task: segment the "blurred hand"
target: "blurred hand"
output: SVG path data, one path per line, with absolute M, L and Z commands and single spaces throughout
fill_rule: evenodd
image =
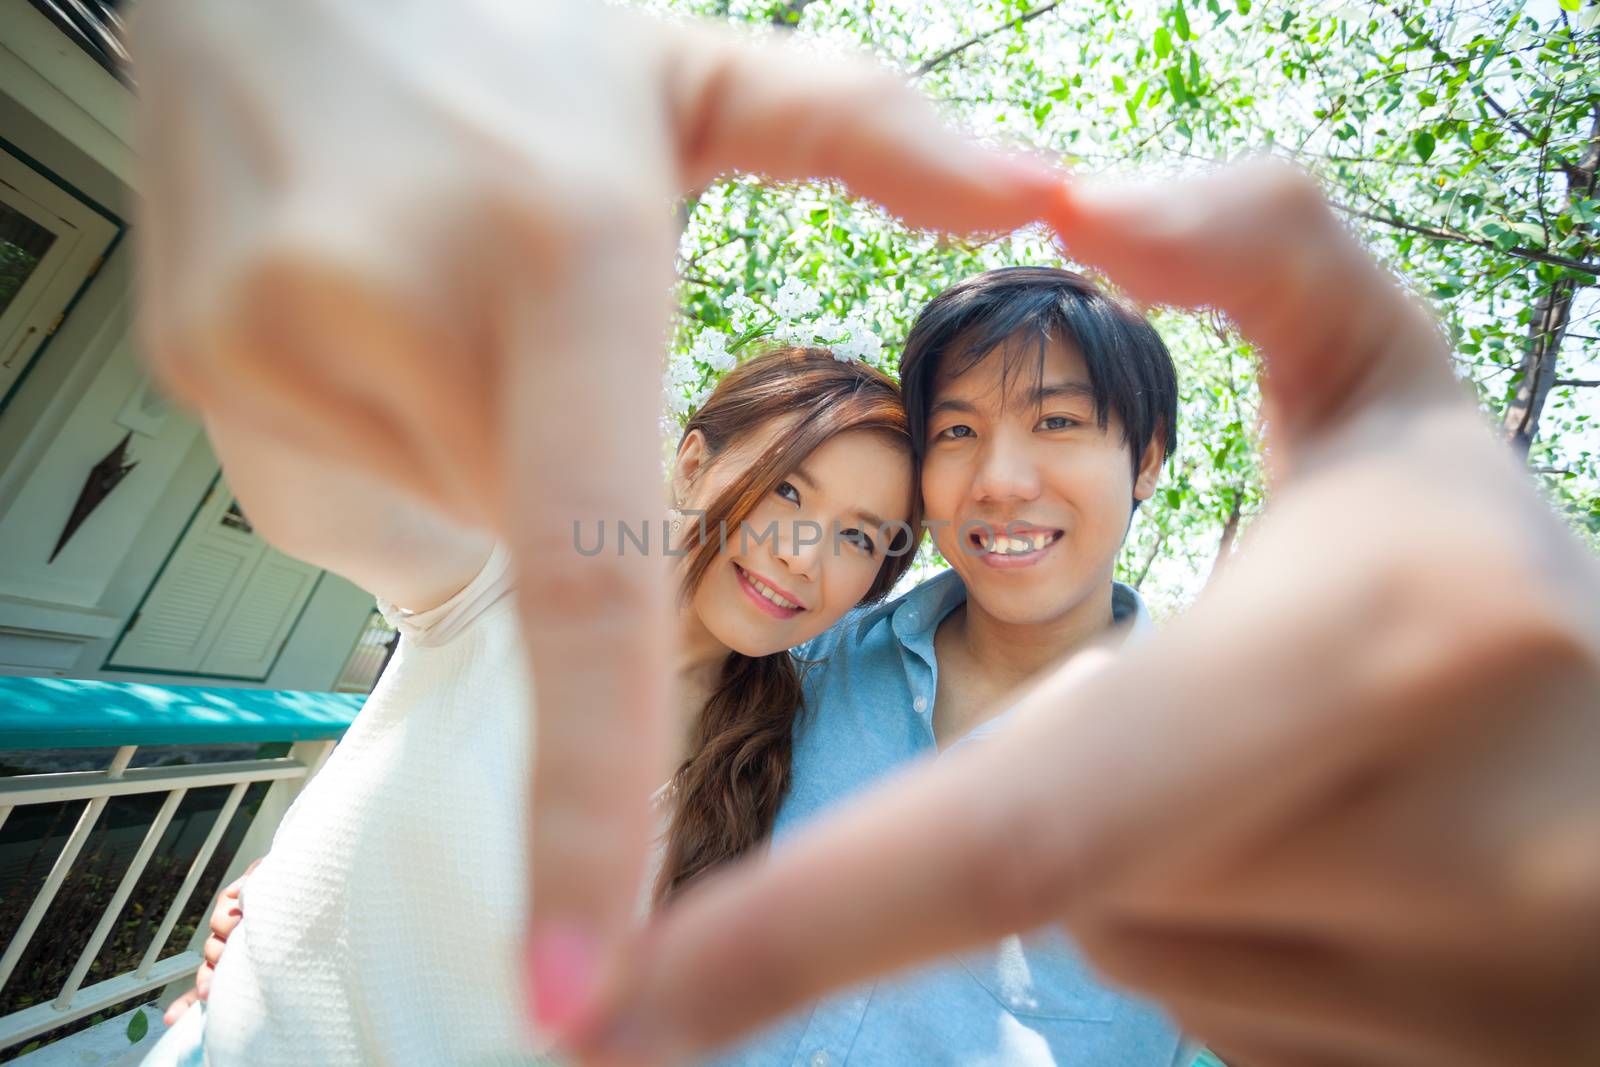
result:
M 182 995 L 169 1005 L 164 1015 L 164 1023 L 170 1027 L 196 1002 L 208 999 L 213 975 L 229 937 L 243 916 L 241 894 L 245 881 L 261 861 L 257 859 L 250 864 L 241 876 L 223 889 L 218 896 L 209 920 L 210 935 L 203 944 L 202 953 L 204 961 L 197 970 L 195 987 Z
M 953 136 L 896 78 L 858 61 L 831 60 L 577 0 L 398 5 L 369 0 L 145 1 L 133 36 L 143 121 L 141 310 L 147 359 L 175 395 L 215 418 L 373 472 L 467 522 L 494 528 L 515 550 L 523 622 L 538 704 L 532 813 L 530 969 L 542 1022 L 557 1027 L 588 1000 L 637 901 L 662 740 L 669 630 L 668 571 L 652 559 L 577 556 L 569 543 L 574 522 L 645 518 L 662 506 L 657 433 L 661 360 L 671 298 L 674 199 L 733 167 L 784 179 L 833 174 L 924 227 L 1007 230 L 1036 215 L 1049 176 Z
M 1147 189 L 1068 184 L 1054 201 L 1051 216 L 1071 251 L 1146 301 L 1222 307 L 1262 349 L 1277 477 L 1272 504 L 1228 568 L 1183 618 L 1101 670 L 1041 681 L 1009 732 L 885 787 L 761 861 L 712 876 L 660 916 L 638 944 L 639 970 L 570 1043 L 587 1062 L 615 1065 L 678 1061 L 839 985 L 1050 922 L 1062 922 L 1109 979 L 1162 1001 L 1185 1029 L 1250 1065 L 1593 1065 L 1600 1053 L 1600 579 L 1595 562 L 1544 505 L 1453 379 L 1434 322 L 1365 256 L 1300 173 L 1254 163 L 1202 180 Z

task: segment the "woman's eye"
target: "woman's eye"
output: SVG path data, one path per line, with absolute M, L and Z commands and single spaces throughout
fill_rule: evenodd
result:
M 841 531 L 841 537 L 870 555 L 875 553 L 875 543 L 869 535 L 858 529 L 847 529 Z
M 946 428 L 937 435 L 938 439 L 949 440 L 971 437 L 975 435 L 975 430 L 964 424 L 958 424 Z
M 798 505 L 800 501 L 800 495 L 797 489 L 789 482 L 783 481 L 776 487 L 775 492 L 781 497 Z
M 1069 417 L 1056 415 L 1058 416 L 1048 416 L 1040 421 L 1039 428 L 1045 430 L 1065 430 L 1077 425 L 1077 421 Z

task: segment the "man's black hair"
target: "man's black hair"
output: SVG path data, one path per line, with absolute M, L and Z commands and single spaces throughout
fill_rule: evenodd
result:
M 1143 316 L 1075 272 L 1045 267 L 1006 267 L 966 278 L 937 295 L 919 314 L 909 334 L 899 364 L 913 445 L 919 466 L 927 448 L 927 429 L 935 382 L 941 372 L 958 377 L 998 351 L 1005 360 L 1001 381 L 1004 389 L 1030 350 L 1036 354 L 1036 376 L 1042 380 L 1045 351 L 1054 339 L 1076 348 L 1087 365 L 1100 429 L 1107 429 L 1110 412 L 1117 413 L 1136 472 L 1145 449 L 1159 430 L 1165 434 L 1165 456 L 1171 456 L 1176 448 L 1177 382 L 1173 361 L 1161 337 Z

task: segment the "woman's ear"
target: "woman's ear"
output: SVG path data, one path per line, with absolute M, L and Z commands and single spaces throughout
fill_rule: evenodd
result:
M 1147 500 L 1154 494 L 1160 475 L 1161 467 L 1165 456 L 1166 438 L 1165 430 L 1158 427 L 1144 451 L 1135 475 L 1133 494 L 1136 500 Z
M 689 487 L 710 458 L 709 445 L 703 432 L 697 428 L 686 435 L 680 443 L 673 466 L 672 481 L 672 494 L 674 502 L 682 502 L 687 498 Z

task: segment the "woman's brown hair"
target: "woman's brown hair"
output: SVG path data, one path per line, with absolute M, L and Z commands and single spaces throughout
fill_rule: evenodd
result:
M 729 372 L 685 426 L 684 437 L 697 430 L 704 435 L 712 460 L 747 434 L 779 418 L 788 420 L 783 433 L 714 499 L 692 525 L 681 594 L 690 598 L 724 546 L 719 530 L 735 538 L 740 525 L 819 445 L 844 432 L 865 430 L 881 433 L 911 449 L 912 444 L 899 386 L 890 376 L 858 362 L 840 362 L 827 349 L 786 347 L 757 356 Z M 770 833 L 790 778 L 793 724 L 803 705 L 802 680 L 787 651 L 760 657 L 731 653 L 692 733 L 691 753 L 670 782 L 673 805 L 663 864 L 654 890 L 660 905 L 697 876 L 763 842 Z M 886 557 L 862 604 L 884 598 L 912 563 L 920 516 L 913 512 L 905 529 L 887 538 Z

